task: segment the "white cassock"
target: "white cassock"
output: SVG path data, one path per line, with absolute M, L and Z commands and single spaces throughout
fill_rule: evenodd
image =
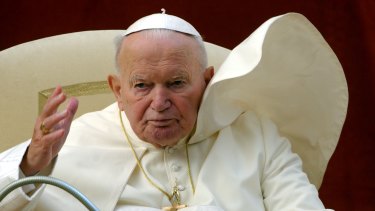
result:
M 347 105 L 347 89 L 344 75 L 335 55 L 318 32 L 303 16 L 296 14 L 286 14 L 269 20 L 236 48 L 232 52 L 207 87 L 199 112 L 196 128 L 188 144 L 188 160 L 183 139 L 176 146 L 158 149 L 138 139 L 123 114 L 125 126 L 137 154 L 147 175 L 158 185 L 169 193 L 176 184 L 180 192 L 182 204 L 188 205 L 183 211 L 204 210 L 208 211 L 229 210 L 326 210 L 319 199 L 316 187 L 320 186 L 327 163 L 335 148 L 345 117 Z M 57 159 L 51 175 L 65 181 L 77 188 L 102 210 L 157 210 L 170 205 L 168 198 L 147 181 L 140 170 L 122 131 L 117 105 L 113 104 L 102 111 L 87 114 L 74 121 L 68 139 Z M 85 210 L 83 206 L 67 193 L 54 187 L 49 186 L 38 189 L 36 193 L 27 195 L 20 189 L 12 192 L 1 204 L 1 210 L 17 210 L 36 207 L 36 210 Z M 27 145 L 26 143 L 1 154 L 0 164 L 1 172 L 0 188 L 19 177 L 18 166 Z M 190 160 L 191 182 L 188 173 Z

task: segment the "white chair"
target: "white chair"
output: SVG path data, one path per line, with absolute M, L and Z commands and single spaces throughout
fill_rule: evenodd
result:
M 88 31 L 65 34 L 37 40 L 18 45 L 0 52 L 0 62 L 1 80 L 0 87 L 1 93 L 0 108 L 1 112 L 0 131 L 0 152 L 30 138 L 33 132 L 34 123 L 40 109 L 50 93 L 56 85 L 61 85 L 67 94 L 77 96 L 80 102 L 79 110 L 76 117 L 84 113 L 101 109 L 114 102 L 115 99 L 108 87 L 106 81 L 107 75 L 115 72 L 115 51 L 114 38 L 124 31 L 118 30 L 102 30 L 98 31 Z M 213 65 L 217 70 L 230 51 L 217 45 L 206 43 L 209 65 Z

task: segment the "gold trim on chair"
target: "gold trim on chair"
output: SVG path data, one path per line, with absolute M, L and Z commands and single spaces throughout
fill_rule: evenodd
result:
M 62 87 L 63 91 L 68 97 L 75 96 L 83 96 L 101 94 L 110 93 L 110 89 L 108 85 L 107 81 L 98 81 L 94 82 L 88 82 L 70 85 L 64 86 Z M 38 107 L 39 115 L 41 111 L 42 111 L 43 107 L 47 100 L 50 95 L 51 95 L 55 88 L 51 88 L 49 89 L 43 90 L 38 93 Z

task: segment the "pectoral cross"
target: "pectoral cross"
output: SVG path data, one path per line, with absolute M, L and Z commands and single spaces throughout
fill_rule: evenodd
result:
M 164 211 L 176 211 L 183 208 L 187 207 L 187 205 L 185 205 L 181 204 L 181 199 L 180 194 L 176 183 L 175 186 L 174 185 L 173 190 L 170 201 L 171 201 L 172 206 L 170 207 L 166 207 L 162 208 L 163 210 Z

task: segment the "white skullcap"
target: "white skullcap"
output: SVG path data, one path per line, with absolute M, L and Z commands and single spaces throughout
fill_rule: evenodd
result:
M 163 9 L 162 8 L 163 13 L 153 14 L 142 18 L 133 23 L 126 31 L 123 36 L 126 36 L 132 33 L 137 32 L 144 30 L 151 29 L 166 29 L 175 31 L 188 34 L 195 36 L 201 37 L 199 33 L 191 24 L 184 20 L 178 17 L 171 15 L 165 14 L 165 10 Z

